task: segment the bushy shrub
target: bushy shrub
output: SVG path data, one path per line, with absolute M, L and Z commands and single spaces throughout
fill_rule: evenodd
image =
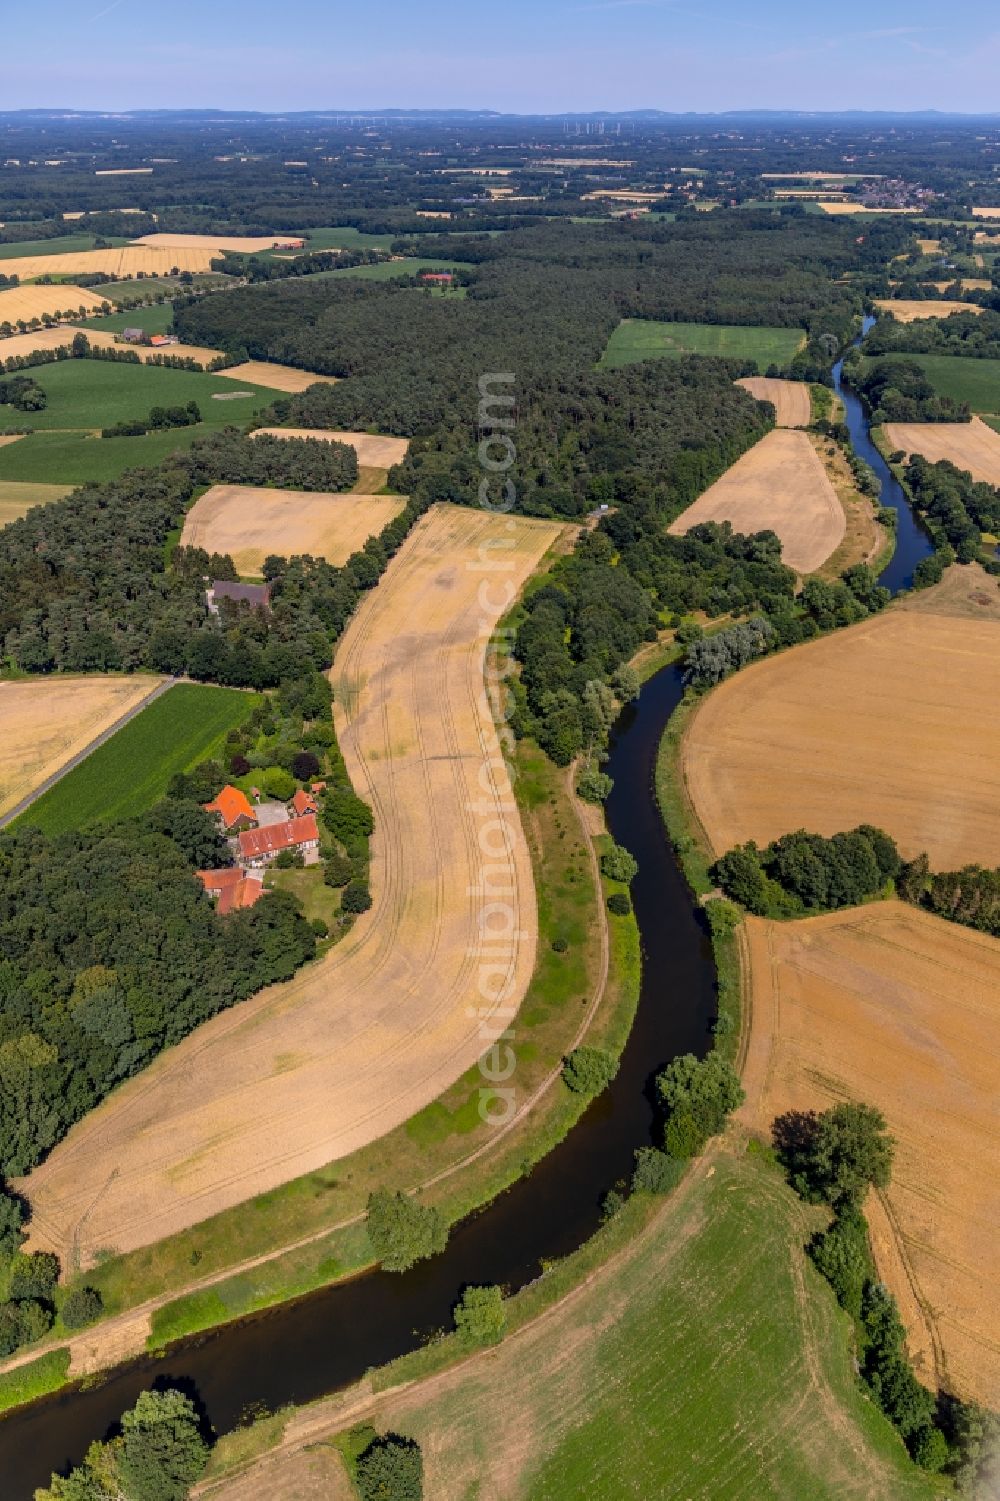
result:
M 261 782 L 262 790 L 269 796 L 279 801 L 288 801 L 293 796 L 296 789 L 296 784 L 292 774 L 279 766 L 270 766 L 262 773 Z
M 502 1291 L 499 1286 L 470 1286 L 465 1289 L 454 1311 L 455 1329 L 466 1343 L 477 1345 L 491 1345 L 499 1343 L 506 1332 L 507 1320 Z
M 362 1501 L 423 1501 L 423 1468 L 420 1448 L 415 1441 L 395 1434 L 389 1434 L 375 1439 L 356 1462 L 357 1485 Z
M 722 1130 L 728 1116 L 743 1101 L 744 1093 L 738 1077 L 730 1064 L 717 1053 L 713 1052 L 700 1060 L 690 1054 L 677 1057 L 656 1077 L 656 1090 L 667 1117 L 664 1139 L 665 1150 L 673 1157 L 695 1156 L 711 1136 Z
M 588 768 L 582 772 L 577 782 L 576 790 L 581 799 L 596 804 L 604 803 L 613 789 L 613 779 L 605 773 L 593 768 Z
M 878 1109 L 865 1103 L 843 1102 L 822 1113 L 789 1111 L 774 1122 L 773 1135 L 776 1150 L 795 1190 L 809 1201 L 824 1201 L 839 1209 L 851 1205 L 860 1206 L 870 1186 L 885 1188 L 890 1180 L 895 1142 L 887 1133 L 885 1119 Z
M 345 887 L 353 875 L 353 863 L 348 857 L 337 852 L 327 858 L 324 865 L 324 879 L 326 884 L 334 888 Z
M 353 879 L 344 887 L 341 899 L 341 909 L 346 913 L 354 915 L 368 911 L 372 905 L 372 900 L 369 889 L 366 883 L 359 880 Z
M 400 1192 L 393 1193 L 387 1190 L 377 1190 L 370 1195 L 367 1208 L 367 1226 L 369 1238 L 377 1259 L 385 1270 L 401 1272 L 418 1262 L 442 1251 L 447 1243 L 447 1227 L 439 1210 L 424 1206 Z
M 628 915 L 632 912 L 631 900 L 626 892 L 614 892 L 607 899 L 607 908 L 613 915 L 623 917 Z
M 637 873 L 638 865 L 635 859 L 627 849 L 613 842 L 611 847 L 601 855 L 601 871 L 609 879 L 630 884 Z
M 601 1048 L 581 1046 L 568 1055 L 563 1062 L 562 1076 L 567 1085 L 573 1092 L 592 1096 L 601 1093 L 611 1082 L 618 1072 L 619 1060 Z
M 634 1192 L 646 1192 L 659 1195 L 669 1192 L 676 1184 L 678 1177 L 678 1167 L 675 1158 L 677 1154 L 668 1153 L 654 1148 L 639 1148 L 635 1154 L 635 1164 L 631 1184 Z
M 84 1327 L 99 1318 L 103 1310 L 103 1298 L 97 1289 L 85 1285 L 70 1292 L 63 1303 L 60 1312 L 63 1323 L 67 1329 L 75 1330 Z

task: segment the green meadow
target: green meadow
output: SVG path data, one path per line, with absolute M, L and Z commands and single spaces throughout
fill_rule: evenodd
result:
M 140 328 L 148 333 L 165 333 L 171 330 L 173 319 L 172 303 L 166 302 L 101 316 L 96 316 L 80 320 L 74 320 L 80 327 L 97 329 L 112 333 L 119 332 L 126 328 Z M 103 294 L 104 288 L 98 288 L 98 294 Z
M 984 359 L 946 355 L 903 355 L 905 359 L 914 361 L 920 365 L 939 394 L 968 404 L 974 413 L 1000 413 L 1000 359 Z
M 323 277 L 353 277 L 379 281 L 392 280 L 414 275 L 421 271 L 473 270 L 470 263 L 454 260 L 431 258 L 405 258 L 398 261 L 388 261 L 354 267 L 342 268 L 317 274 Z
M 612 333 L 600 363 L 605 367 L 614 368 L 650 358 L 677 358 L 687 354 L 755 360 L 761 371 L 774 364 L 784 367 L 804 344 L 806 336 L 801 329 L 662 322 L 647 320 L 628 319 L 622 321 Z
M 145 811 L 164 795 L 173 776 L 222 751 L 227 732 L 244 721 L 260 701 L 259 696 L 234 689 L 181 683 L 171 687 L 46 792 L 15 823 L 35 825 L 51 835 L 97 823 L 104 823 Z
M 0 243 L 0 260 L 81 252 L 96 249 L 96 238 L 93 234 L 81 233 L 62 237 L 20 242 Z M 125 238 L 115 237 L 104 241 L 113 246 L 124 246 L 131 242 Z
M 214 429 L 203 423 L 188 427 L 151 433 L 142 436 L 102 439 L 82 430 L 39 432 L 0 447 L 0 482 L 61 485 L 75 487 L 91 482 L 99 483 L 115 479 L 127 469 L 158 466 L 172 453 L 189 448 L 195 439 Z M 229 403 L 229 421 L 244 421 L 250 414 L 248 402 Z

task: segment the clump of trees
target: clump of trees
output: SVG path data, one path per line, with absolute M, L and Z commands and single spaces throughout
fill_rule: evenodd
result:
M 730 850 L 715 863 L 714 876 L 728 897 L 756 915 L 782 916 L 803 911 L 820 911 L 855 905 L 885 891 L 888 882 L 895 878 L 902 865 L 894 840 L 882 830 L 870 825 L 861 825 L 854 829 L 828 838 L 801 830 L 779 837 L 762 850 L 752 841 Z
M 507 1319 L 502 1290 L 499 1286 L 466 1286 L 454 1310 L 454 1320 L 457 1333 L 464 1343 L 479 1346 L 496 1345 L 502 1340 L 507 1328 Z
M 564 1060 L 562 1070 L 563 1080 L 572 1092 L 588 1096 L 596 1096 L 607 1088 L 617 1074 L 620 1060 L 605 1050 L 597 1047 L 584 1045 L 575 1049 Z
M 204 1471 L 210 1448 L 202 1432 L 200 1418 L 191 1400 L 179 1390 L 169 1388 L 162 1391 L 143 1392 L 134 1406 L 122 1416 L 119 1433 L 109 1441 L 92 1443 L 83 1464 L 73 1469 L 65 1478 L 53 1474 L 50 1487 L 36 1491 L 37 1501 L 183 1501 Z
M 6 404 L 25 412 L 33 412 L 45 409 L 47 402 L 47 394 L 43 387 L 29 377 L 23 376 L 15 376 L 5 379 L 0 379 L 0 405 Z
M 202 414 L 197 402 L 192 400 L 183 406 L 179 405 L 171 407 L 153 406 L 146 418 L 122 421 L 102 429 L 102 437 L 137 436 L 149 432 L 195 425 L 201 422 Z
M 374 1438 L 355 1463 L 356 1484 L 362 1501 L 422 1501 L 424 1493 L 422 1452 L 416 1441 L 393 1433 Z
M 979 557 L 983 532 L 994 533 L 1000 530 L 1000 489 L 979 481 L 947 460 L 931 464 L 923 456 L 914 454 L 905 468 L 905 480 L 914 504 L 932 535 L 939 553 L 948 548 L 959 563 L 973 562 Z M 941 558 L 942 572 L 946 558 Z
M 711 1137 L 723 1129 L 728 1117 L 743 1101 L 744 1093 L 738 1077 L 730 1064 L 718 1051 L 713 1051 L 701 1060 L 689 1053 L 675 1058 L 656 1078 L 657 1097 L 665 1115 L 664 1150 L 669 1157 L 683 1159 L 698 1155 Z M 643 1171 L 650 1172 L 653 1165 L 646 1165 Z
M 417 1262 L 443 1251 L 447 1242 L 449 1228 L 438 1209 L 422 1205 L 403 1193 L 380 1189 L 369 1195 L 367 1210 L 367 1230 L 376 1258 L 385 1270 L 403 1272 Z
M 938 394 L 922 368 L 915 360 L 891 359 L 868 362 L 856 356 L 845 361 L 845 375 L 861 394 L 870 410 L 872 423 L 877 426 L 889 422 L 966 422 L 972 420 L 969 404 Z

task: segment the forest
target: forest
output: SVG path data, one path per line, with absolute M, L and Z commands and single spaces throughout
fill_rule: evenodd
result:
M 952 548 L 959 563 L 974 562 L 979 556 L 983 533 L 996 534 L 1000 527 L 1000 490 L 985 482 L 973 480 L 971 475 L 947 460 L 930 463 L 922 455 L 913 454 L 905 467 L 905 480 L 914 505 L 925 521 L 939 550 L 946 546 Z
M 901 358 L 867 361 L 852 357 L 845 359 L 844 370 L 845 376 L 864 399 L 871 414 L 872 424 L 876 426 L 889 422 L 966 422 L 972 420 L 969 403 L 959 402 L 952 397 L 938 394 L 918 362 Z
M 866 356 L 905 354 L 938 354 L 988 359 L 1000 358 L 1000 312 L 986 311 L 979 313 L 955 313 L 945 318 L 920 318 L 909 324 L 890 319 L 879 319 L 864 340 L 863 351 Z

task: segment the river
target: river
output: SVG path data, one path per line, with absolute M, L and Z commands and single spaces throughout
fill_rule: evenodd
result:
M 716 1005 L 715 971 L 707 932 L 666 838 L 655 799 L 654 774 L 658 745 L 683 691 L 679 668 L 667 667 L 646 683 L 637 702 L 625 708 L 615 729 L 608 768 L 615 785 L 607 805 L 608 828 L 636 857 L 640 867 L 631 892 L 642 940 L 643 978 L 637 1015 L 615 1082 L 589 1108 L 570 1134 L 532 1173 L 452 1232 L 446 1252 L 402 1275 L 374 1272 L 176 1344 L 164 1356 L 143 1358 L 113 1370 L 98 1388 L 69 1387 L 0 1419 L 0 1474 L 4 1501 L 30 1501 L 35 1487 L 46 1484 L 52 1471 L 80 1462 L 92 1438 L 104 1436 L 142 1391 L 155 1383 L 180 1386 L 196 1396 L 217 1433 L 229 1431 L 251 1410 L 311 1401 L 361 1378 L 365 1371 L 417 1347 L 435 1330 L 451 1327 L 451 1310 L 466 1283 L 497 1283 L 512 1293 L 540 1275 L 542 1261 L 564 1256 L 585 1242 L 598 1226 L 604 1192 L 631 1172 L 634 1150 L 651 1142 L 654 1119 L 649 1086 L 659 1067 L 678 1053 L 708 1051 Z M 841 361 L 833 374 L 854 446 L 882 480 L 882 503 L 898 511 L 896 551 L 880 580 L 895 592 L 909 584 L 916 563 L 932 549 L 928 538 L 914 520 L 904 493 L 870 439 L 862 403 L 843 383 Z

